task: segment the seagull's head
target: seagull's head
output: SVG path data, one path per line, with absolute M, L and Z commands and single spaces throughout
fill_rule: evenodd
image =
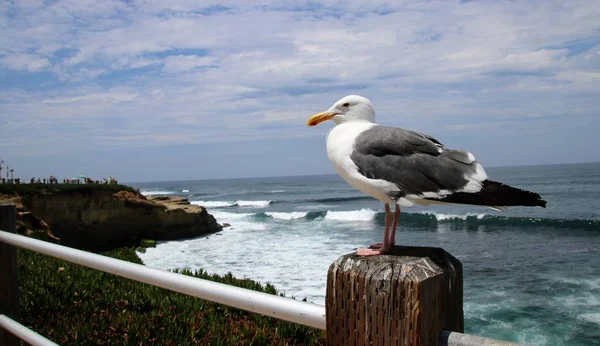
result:
M 314 126 L 326 120 L 332 120 L 338 125 L 345 122 L 356 121 L 362 121 L 375 122 L 375 111 L 370 101 L 364 97 L 356 95 L 349 95 L 335 102 L 327 111 L 316 114 L 310 117 L 307 122 L 307 126 Z

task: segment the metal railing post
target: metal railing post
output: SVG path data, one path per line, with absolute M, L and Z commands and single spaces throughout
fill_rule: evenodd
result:
M 15 246 L 0 242 L 0 313 L 5 315 L 16 321 L 20 321 L 20 307 L 17 276 L 18 267 L 17 264 L 17 250 Z M 0 230 L 12 233 L 16 233 L 16 208 L 14 204 L 0 204 Z M 20 340 L 16 337 L 2 328 L 0 328 L 0 346 L 7 346 L 20 345 Z

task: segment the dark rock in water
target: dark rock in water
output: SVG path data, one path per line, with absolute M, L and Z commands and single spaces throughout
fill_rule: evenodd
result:
M 156 247 L 157 242 L 155 240 L 147 239 L 142 239 L 140 243 L 140 247 L 147 248 L 152 247 Z
M 223 223 L 222 226 L 223 228 L 230 227 L 232 226 L 228 223 Z

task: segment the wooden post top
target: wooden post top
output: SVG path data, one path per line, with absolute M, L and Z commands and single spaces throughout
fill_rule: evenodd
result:
M 383 255 L 362 257 L 352 253 L 342 256 L 330 266 L 330 271 L 337 265 L 352 266 L 352 270 L 364 270 L 372 266 L 377 266 L 380 270 L 387 267 L 390 270 L 395 270 L 404 269 L 399 275 L 408 275 L 409 279 L 420 281 L 428 278 L 427 273 L 440 272 L 446 270 L 452 275 L 458 271 L 462 273 L 462 263 L 453 256 L 441 248 L 429 247 L 407 246 L 394 246 L 390 248 L 389 252 Z M 421 268 L 423 270 L 412 271 L 417 268 Z
M 342 256 L 331 265 L 328 272 L 326 306 L 327 328 L 327 343 L 334 345 L 436 345 L 443 330 L 463 332 L 464 326 L 463 306 L 462 264 L 454 257 L 441 248 L 408 246 L 393 246 L 386 255 L 361 257 L 353 253 Z

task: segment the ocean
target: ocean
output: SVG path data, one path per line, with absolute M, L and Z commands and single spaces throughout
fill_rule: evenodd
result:
M 464 308 L 466 333 L 515 342 L 542 345 L 600 345 L 600 192 L 600 163 L 565 165 L 487 168 L 490 179 L 540 193 L 548 202 L 547 209 L 517 207 L 502 212 L 483 207 L 448 205 L 404 208 L 398 225 L 397 244 L 441 247 L 462 261 L 464 273 Z M 384 226 L 383 205 L 349 186 L 336 175 L 140 183 L 130 184 L 148 195 L 186 196 L 192 203 L 205 206 L 218 222 L 232 224 L 219 233 L 191 240 L 162 242 L 139 256 L 147 266 L 163 269 L 188 268 L 223 274 L 230 272 L 236 276 L 274 284 L 284 295 L 324 304 L 327 269 L 334 260 L 356 248 L 382 241 Z

